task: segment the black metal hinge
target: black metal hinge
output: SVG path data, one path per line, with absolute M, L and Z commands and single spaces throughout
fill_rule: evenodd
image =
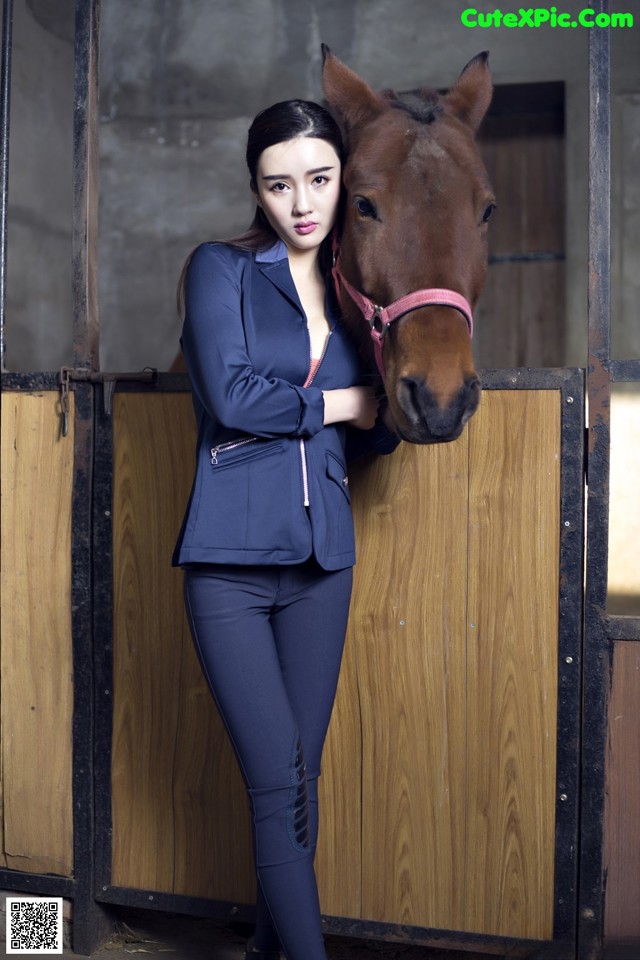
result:
M 155 383 L 159 371 L 155 368 L 146 368 L 142 371 L 127 373 L 113 373 L 96 371 L 86 368 L 74 368 L 63 366 L 60 372 L 60 400 L 62 421 L 61 426 L 61 437 L 66 437 L 68 433 L 69 415 L 69 392 L 71 382 L 89 382 L 103 385 L 103 397 L 105 414 L 111 416 L 112 398 L 116 383 L 120 381 L 128 381 L 146 383 Z

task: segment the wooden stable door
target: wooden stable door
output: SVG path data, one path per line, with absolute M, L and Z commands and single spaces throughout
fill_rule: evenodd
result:
M 480 414 L 459 442 L 422 448 L 403 445 L 394 458 L 365 465 L 353 475 L 359 558 L 345 669 L 325 767 L 325 824 L 318 858 L 326 912 L 400 924 L 522 938 L 551 939 L 553 926 L 555 771 L 556 767 L 560 423 L 557 393 L 527 391 L 485 394 Z
M 360 463 L 350 471 L 359 556 L 344 664 L 321 776 L 321 835 L 317 861 L 323 911 L 327 916 L 405 928 L 404 936 L 427 942 L 431 931 L 458 931 L 463 936 L 552 941 L 557 930 L 558 835 L 557 822 L 558 761 L 559 691 L 562 421 L 568 407 L 563 389 L 520 389 L 486 389 L 479 411 L 457 442 L 424 447 L 403 444 L 393 456 Z M 114 396 L 113 579 L 114 634 L 111 799 L 113 839 L 110 885 L 228 903 L 251 904 L 254 894 L 247 804 L 235 761 L 201 675 L 182 609 L 181 574 L 168 565 L 191 481 L 193 431 L 188 393 L 121 393 Z M 578 697 L 571 696 L 569 726 L 577 724 Z M 577 842 L 572 820 L 567 843 Z

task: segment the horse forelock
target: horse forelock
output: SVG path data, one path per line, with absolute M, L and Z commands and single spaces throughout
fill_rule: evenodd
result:
M 425 125 L 433 123 L 443 111 L 442 97 L 436 91 L 425 88 L 400 93 L 390 90 L 383 92 L 390 108 L 404 111 L 413 119 L 420 123 Z
M 488 184 L 486 172 L 476 145 L 473 131 L 459 118 L 446 99 L 437 91 L 426 87 L 401 93 L 391 90 L 383 91 L 388 106 L 387 117 L 406 115 L 418 124 L 413 128 L 416 134 L 414 147 L 406 149 L 407 140 L 404 138 L 406 157 L 415 152 L 430 154 L 432 158 L 439 156 L 456 164 L 467 174 L 472 175 Z

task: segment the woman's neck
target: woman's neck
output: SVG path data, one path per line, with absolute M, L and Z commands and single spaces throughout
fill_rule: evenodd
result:
M 324 285 L 319 265 L 317 251 L 289 251 L 289 265 L 292 276 L 297 285 Z

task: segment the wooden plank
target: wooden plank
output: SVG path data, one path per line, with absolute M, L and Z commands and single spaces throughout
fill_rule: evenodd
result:
M 243 782 L 229 740 L 203 676 L 185 620 L 183 624 L 178 723 L 176 732 L 173 795 L 175 815 L 175 868 L 174 893 L 240 903 L 254 903 L 256 894 L 249 807 Z
M 466 921 L 462 929 L 500 936 L 551 939 L 553 931 L 559 545 L 560 435 L 559 393 L 555 391 L 490 392 L 484 395 L 480 415 L 470 423 L 470 477 L 468 643 L 467 651 L 468 701 L 466 852 Z
M 245 794 L 227 738 L 201 674 L 184 614 L 181 572 L 170 567 L 170 560 L 190 488 L 195 438 L 190 394 L 120 394 L 114 397 L 114 708 L 112 774 L 113 808 L 113 843 L 112 876 L 115 885 L 189 895 L 251 902 L 256 894 L 252 877 L 250 835 Z
M 563 261 L 494 263 L 490 266 L 487 283 L 476 311 L 477 347 L 473 350 L 480 367 L 541 367 L 560 366 L 564 354 L 563 333 L 565 296 L 564 289 L 565 266 Z
M 2 682 L 3 866 L 31 873 L 51 873 L 70 877 L 73 869 L 72 756 L 72 712 L 73 708 L 71 614 L 71 516 L 73 465 L 73 394 L 70 398 L 69 437 L 60 439 L 59 397 L 52 392 L 30 394 L 2 392 L 2 617 L 1 676 Z
M 491 263 L 488 270 L 486 283 L 480 300 L 474 311 L 474 339 L 473 343 L 474 357 L 478 368 L 512 368 L 522 365 L 525 356 L 522 338 L 522 325 L 520 320 L 522 297 L 522 276 L 525 266 L 518 262 Z
M 627 641 L 613 643 L 613 668 L 609 710 L 606 776 L 604 850 L 604 862 L 606 875 L 605 924 L 605 939 L 608 944 L 615 943 L 626 944 L 629 957 L 632 944 L 640 948 L 640 712 L 640 642 Z
M 172 892 L 173 886 L 174 848 L 174 820 L 172 804 L 173 765 L 179 691 L 180 644 L 179 585 L 168 581 L 169 546 L 165 528 L 175 524 L 176 509 L 167 494 L 176 480 L 176 460 L 168 457 L 167 434 L 170 423 L 177 438 L 182 435 L 182 425 L 176 430 L 177 403 L 167 403 L 167 396 L 115 395 L 113 406 L 114 453 L 113 538 L 114 606 L 114 706 L 112 756 L 112 795 L 113 829 L 112 881 L 117 885 Z
M 466 521 L 468 441 L 465 436 L 452 444 L 422 447 L 403 445 L 392 457 L 372 462 L 363 476 L 354 478 L 357 494 L 355 510 L 359 551 L 350 636 L 357 660 L 357 687 L 350 701 L 360 706 L 362 749 L 362 916 L 367 919 L 457 929 L 462 915 L 463 891 L 460 881 L 464 860 L 464 834 L 458 830 L 464 819 L 464 780 L 465 692 L 464 661 L 466 590 Z
M 482 129 L 482 152 L 497 198 L 498 208 L 489 227 L 489 250 L 491 256 L 510 257 L 537 253 L 557 255 L 563 259 L 534 261 L 511 260 L 490 263 L 485 288 L 476 309 L 474 353 L 478 367 L 561 366 L 565 356 L 565 296 L 564 139 L 561 118 L 546 113 L 545 103 L 530 106 L 531 112 L 523 116 L 506 115 L 487 118 Z
M 521 352 L 518 358 L 517 366 L 550 367 L 563 365 L 565 354 L 564 334 L 565 300 L 565 265 L 563 261 L 520 264 L 520 293 L 521 299 L 519 311 Z
M 361 917 L 362 854 L 361 847 L 361 818 L 362 814 L 361 775 L 362 769 L 360 719 L 358 700 L 357 644 L 351 629 L 348 634 L 334 708 L 322 760 L 322 774 L 319 781 L 319 798 L 320 820 L 318 849 L 316 856 L 316 870 L 322 911 L 331 916 Z M 350 487 L 355 483 L 354 474 L 350 473 Z

